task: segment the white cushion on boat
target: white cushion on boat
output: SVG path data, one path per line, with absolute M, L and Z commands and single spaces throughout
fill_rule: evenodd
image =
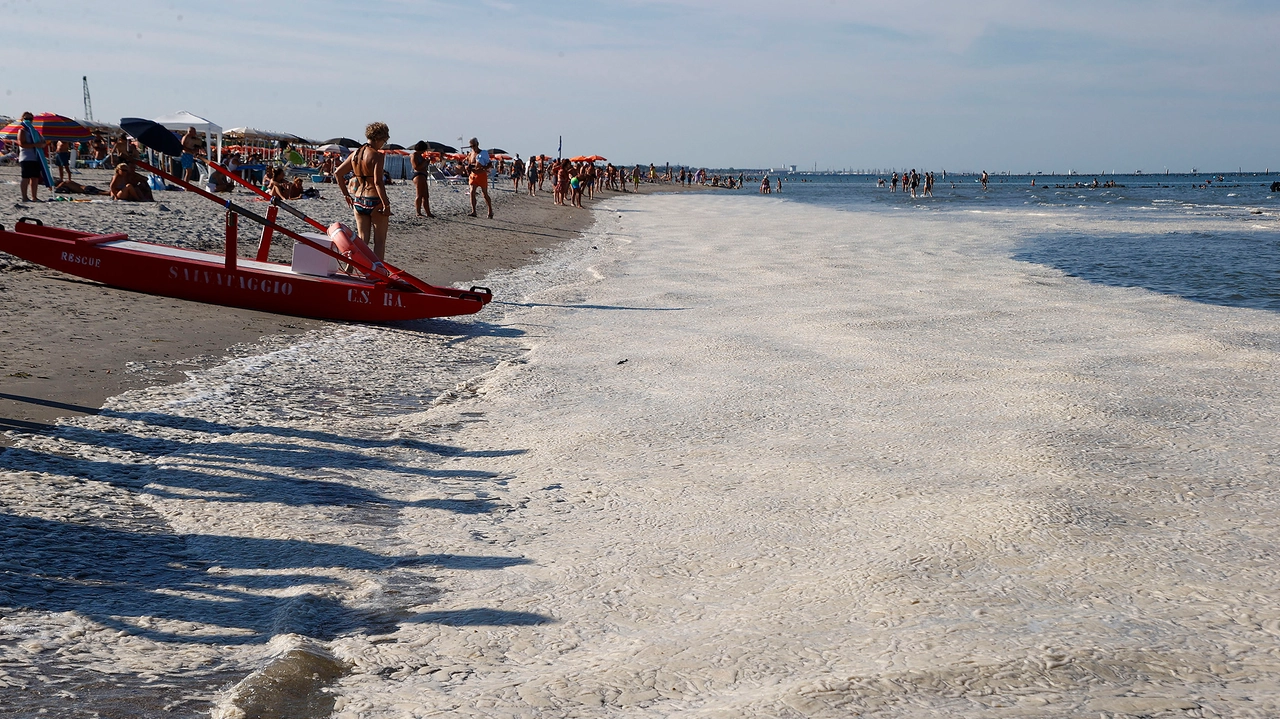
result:
M 328 276 L 337 273 L 338 265 L 337 259 L 307 245 L 296 241 L 293 248 L 292 269 L 294 273 L 318 276 Z M 335 244 L 326 236 L 315 233 L 303 233 L 303 236 L 322 246 L 333 249 Z

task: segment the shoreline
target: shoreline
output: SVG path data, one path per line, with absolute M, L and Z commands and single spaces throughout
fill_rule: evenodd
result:
M 238 354 L 237 348 L 344 323 L 265 313 L 120 290 L 0 255 L 0 313 L 11 318 L 0 331 L 7 348 L 0 363 L 0 447 L 12 445 L 8 431 L 45 433 L 54 428 L 57 418 L 96 413 L 106 399 L 128 390 L 182 381 L 185 371 L 210 367 Z M 413 216 L 413 185 L 401 181 L 387 188 L 395 208 L 388 239 L 388 258 L 431 284 L 477 283 L 492 272 L 522 267 L 564 241 L 580 236 L 593 224 L 591 208 L 603 198 L 626 195 L 614 192 L 600 193 L 581 210 L 553 205 L 549 190 L 534 198 L 502 188 L 506 181 L 495 181 L 490 189 L 496 215 L 493 220 L 467 217 L 466 190 L 434 184 L 430 191 L 434 220 Z M 222 211 L 206 200 L 183 192 L 158 193 L 156 203 L 19 203 L 17 184 L 0 184 L 0 225 L 11 226 L 18 217 L 36 217 L 50 224 L 101 231 L 119 231 L 122 223 L 137 240 L 174 241 L 158 234 L 167 224 L 178 228 L 178 243 L 210 251 L 221 247 Z M 321 218 L 352 221 L 335 185 L 318 185 L 325 199 L 296 202 L 300 209 Z M 710 190 L 661 184 L 642 184 L 640 194 Z M 81 170 L 78 180 L 104 187 L 109 181 L 109 171 Z M 16 167 L 0 169 L 0 183 L 17 179 Z M 273 261 L 289 261 L 279 242 L 272 250 Z M 233 196 L 244 202 L 251 195 L 239 190 Z M 254 231 L 242 229 L 242 240 Z M 43 199 L 53 196 L 42 187 Z

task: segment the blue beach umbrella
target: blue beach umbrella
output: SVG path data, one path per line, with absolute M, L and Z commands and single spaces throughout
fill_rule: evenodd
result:
M 121 118 L 120 125 L 122 130 L 146 147 L 168 155 L 180 156 L 184 153 L 181 142 L 171 130 L 151 120 L 143 118 Z

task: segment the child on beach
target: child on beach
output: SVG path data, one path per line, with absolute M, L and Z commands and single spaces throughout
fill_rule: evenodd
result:
M 571 166 L 569 181 L 571 192 L 571 204 L 575 207 L 582 207 L 581 201 L 583 193 L 583 171 L 580 166 Z

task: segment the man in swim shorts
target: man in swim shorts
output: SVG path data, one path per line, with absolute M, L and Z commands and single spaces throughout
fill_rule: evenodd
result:
M 493 218 L 493 209 L 488 190 L 489 171 L 491 164 L 489 153 L 479 148 L 478 139 L 473 137 L 470 141 L 470 150 L 467 160 L 469 171 L 469 176 L 468 180 L 471 210 L 469 216 L 476 217 L 477 189 L 482 193 L 488 210 L 488 218 Z
M 196 130 L 192 125 L 181 140 L 183 151 L 180 159 L 183 175 L 183 179 L 189 182 L 199 178 L 195 168 L 195 155 L 202 143 Z
M 64 140 L 58 140 L 54 155 L 55 162 L 58 172 L 58 182 L 65 180 L 70 180 L 72 175 L 70 165 L 72 151 L 70 143 Z

